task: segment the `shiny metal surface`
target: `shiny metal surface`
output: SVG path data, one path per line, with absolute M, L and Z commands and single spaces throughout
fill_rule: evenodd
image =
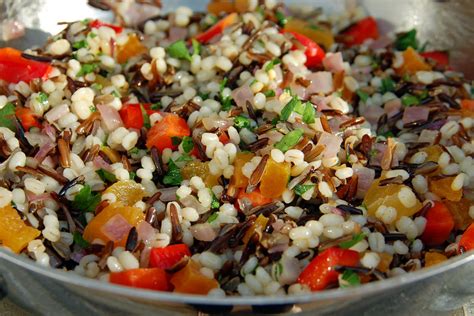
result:
M 276 298 L 266 297 L 236 297 L 221 299 L 130 289 L 79 277 L 74 274 L 39 267 L 29 260 L 11 254 L 0 248 L 0 298 L 5 295 L 23 307 L 35 313 L 68 315 L 85 314 L 144 314 L 175 315 L 179 313 L 196 313 L 196 309 L 208 312 L 231 312 L 237 314 L 280 312 L 312 314 L 370 315 L 446 315 L 474 298 L 474 253 L 465 254 L 437 266 L 380 282 L 370 283 L 354 289 L 332 290 L 305 296 Z M 474 1 L 468 0 L 435 1 L 431 0 L 366 0 L 361 1 L 370 13 L 380 19 L 384 29 L 407 30 L 416 26 L 423 42 L 428 40 L 434 49 L 451 49 L 451 62 L 454 69 L 465 72 L 470 78 L 474 78 L 474 63 L 471 56 L 474 51 Z M 0 42 L 0 46 L 12 46 L 23 48 L 41 44 L 48 36 L 60 30 L 55 22 L 79 20 L 88 17 L 108 18 L 107 13 L 85 6 L 86 0 L 0 0 L 0 19 L 19 18 L 28 28 L 27 37 L 8 43 Z M 331 12 L 339 10 L 345 5 L 343 0 L 289 0 L 288 4 L 300 6 L 305 5 L 322 6 Z M 196 10 L 203 8 L 207 0 L 175 0 L 163 2 L 168 11 L 186 4 Z

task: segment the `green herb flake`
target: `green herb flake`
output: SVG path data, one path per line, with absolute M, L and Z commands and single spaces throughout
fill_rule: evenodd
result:
M 72 47 L 76 50 L 78 50 L 82 48 L 87 48 L 88 46 L 88 44 L 86 40 L 83 40 L 73 43 Z
M 193 55 L 200 55 L 201 51 L 201 45 L 197 40 L 193 39 L 192 40 L 192 45 L 193 51 Z
M 192 137 L 186 136 L 184 137 L 183 138 L 181 143 L 184 151 L 186 153 L 192 152 L 191 151 L 194 147 L 194 143 Z
M 298 106 L 300 106 L 301 102 L 296 95 L 285 105 L 281 112 L 280 117 L 282 121 L 287 121 L 291 114 L 295 109 Z
M 179 146 L 181 144 L 182 140 L 183 139 L 177 136 L 172 136 L 171 139 L 172 141 L 172 145 L 175 146 Z
M 222 107 L 221 107 L 223 111 L 229 111 L 232 106 L 232 100 L 230 96 L 226 97 L 222 100 Z
M 318 25 L 312 24 L 310 24 L 309 27 L 310 29 L 315 30 L 321 30 L 321 29 Z
M 368 154 L 370 158 L 373 158 L 377 156 L 379 152 L 377 149 L 373 148 L 369 151 L 369 153 Z
M 80 232 L 76 231 L 73 234 L 73 240 L 75 244 L 82 248 L 86 248 L 89 246 L 89 242 L 86 241 L 83 237 Z
M 280 150 L 285 153 L 287 151 L 299 142 L 304 133 L 303 129 L 297 129 L 290 132 L 283 137 L 279 142 L 274 145 L 274 147 Z
M 235 126 L 240 129 L 247 128 L 247 129 L 251 129 L 251 120 L 245 116 L 239 115 L 234 118 L 234 126 Z
M 201 96 L 201 98 L 203 101 L 209 99 L 209 95 L 211 94 L 207 93 L 204 93 L 200 92 L 197 94 L 200 98 Z
M 39 92 L 37 98 L 35 99 L 39 102 L 37 103 L 46 104 L 48 101 L 48 96 L 47 94 L 43 92 Z
M 103 181 L 107 183 L 113 183 L 117 181 L 117 180 L 116 176 L 112 173 L 106 170 L 101 168 L 102 169 L 96 170 L 96 172 Z
M 88 37 L 90 37 L 92 39 L 98 36 L 96 33 L 92 32 L 91 31 L 88 35 Z
M 168 171 L 166 175 L 165 175 L 163 179 L 163 183 L 166 185 L 180 185 L 183 180 L 182 177 L 181 172 L 179 168 L 173 161 L 174 160 L 170 160 L 168 164 Z
M 395 91 L 395 82 L 389 77 L 385 77 L 387 78 L 382 79 L 382 85 L 381 90 L 382 88 L 382 93 L 391 92 Z
M 339 247 L 344 249 L 348 249 L 352 247 L 364 239 L 367 236 L 363 233 L 358 233 L 360 234 L 355 234 L 351 240 L 339 243 Z
M 277 96 L 276 95 L 276 94 L 274 90 L 268 90 L 262 93 L 268 98 Z
M 220 207 L 220 203 L 216 196 L 215 195 L 212 191 L 212 190 L 209 189 L 210 193 L 212 196 L 211 209 L 218 209 Z
M 142 104 L 140 104 L 140 108 L 142 113 L 144 123 L 144 127 L 149 128 L 151 128 L 151 122 L 148 113 L 147 114 L 146 110 Z
M 403 106 L 408 107 L 415 105 L 417 105 L 421 102 L 420 101 L 416 96 L 409 94 L 405 94 L 401 99 Z
M 114 89 L 111 93 L 111 95 L 113 95 L 115 97 L 120 98 L 121 97 L 119 93 L 115 90 Z
M 343 273 L 340 277 L 339 284 L 341 288 L 346 288 L 355 286 L 360 285 L 360 276 L 354 271 L 348 269 L 343 272 Z
M 176 159 L 176 162 L 188 162 L 193 160 L 193 159 L 190 155 L 186 154 L 182 154 L 181 156 Z
M 407 32 L 398 34 L 395 43 L 395 48 L 400 51 L 404 51 L 410 47 L 414 49 L 418 49 L 419 45 L 419 43 L 417 39 L 416 40 L 417 33 L 416 29 L 413 29 Z
M 97 64 L 83 64 L 81 67 L 81 68 L 77 74 L 75 75 L 78 77 L 80 77 L 86 75 L 95 71 L 98 66 Z
M 79 192 L 79 193 L 75 195 L 74 199 L 72 202 L 72 207 L 77 210 L 84 212 L 94 212 L 96 207 L 100 203 L 101 199 L 100 194 L 92 192 L 90 185 L 85 185 Z
M 275 65 L 281 64 L 281 59 L 277 58 L 271 61 L 266 65 L 265 70 L 267 72 L 273 69 Z
M 212 223 L 213 222 L 218 218 L 219 214 L 217 212 L 213 212 L 215 213 L 211 214 L 207 220 L 208 223 Z
M 191 56 L 185 43 L 184 40 L 180 40 L 171 44 L 167 49 L 168 54 L 173 58 L 186 60 L 191 61 Z
M 285 26 L 288 21 L 287 17 L 280 11 L 276 11 L 275 16 L 277 18 L 278 22 L 279 25 L 283 27 L 284 26 Z
M 131 155 L 135 155 L 139 154 L 140 149 L 136 147 L 134 147 L 127 152 Z
M 5 127 L 13 131 L 16 131 L 16 126 L 14 121 L 15 119 L 15 105 L 9 102 L 4 107 L 0 109 L 0 125 L 1 127 Z
M 283 264 L 280 262 L 276 262 L 278 263 L 274 263 L 272 267 L 272 274 L 275 280 L 278 281 L 283 272 Z
M 97 112 L 97 108 L 93 105 L 92 105 L 90 106 L 89 107 L 89 108 L 92 113 Z
M 296 187 L 294 189 L 295 194 L 301 196 L 308 191 L 314 187 L 316 185 L 308 185 L 298 184 L 300 185 L 296 185 Z
M 136 176 L 136 173 L 132 171 L 130 173 L 129 171 L 129 176 L 130 180 L 134 180 Z
M 316 112 L 314 107 L 312 103 L 308 102 L 305 104 L 305 108 L 303 114 L 303 122 L 307 123 L 305 124 L 310 124 L 315 123 L 315 116 Z
M 365 92 L 359 89 L 359 90 L 356 91 L 356 92 L 362 102 L 366 103 L 369 97 L 369 95 Z
M 221 81 L 219 90 L 221 94 L 222 94 L 222 93 L 224 89 L 227 85 L 228 81 L 228 78 L 226 77 Z
M 102 90 L 103 86 L 101 84 L 97 83 L 93 83 L 91 86 L 91 88 L 97 91 L 98 91 Z
M 161 108 L 161 104 L 159 102 L 157 103 L 153 103 L 150 107 L 151 110 L 159 110 Z

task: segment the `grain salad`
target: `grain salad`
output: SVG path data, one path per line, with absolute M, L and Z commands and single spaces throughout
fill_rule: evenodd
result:
M 333 288 L 352 287 L 430 267 L 474 248 L 474 84 L 450 68 L 448 52 L 431 50 L 430 43 L 419 43 L 416 30 L 382 34 L 374 17 L 368 16 L 362 8 L 353 5 L 333 16 L 316 9 L 302 12 L 271 0 L 211 1 L 205 14 L 180 6 L 175 12 L 160 15 L 159 0 L 152 5 L 154 15 L 138 23 L 129 6 L 110 7 L 98 0 L 90 3 L 115 11 L 115 24 L 90 19 L 64 24 L 64 29 L 41 47 L 21 51 L 11 48 L 0 48 L 0 244 L 7 250 L 33 260 L 38 264 L 110 283 L 145 289 L 214 296 L 297 295 Z

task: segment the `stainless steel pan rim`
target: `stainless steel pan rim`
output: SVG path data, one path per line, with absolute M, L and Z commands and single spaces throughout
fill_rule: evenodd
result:
M 42 267 L 28 259 L 13 254 L 3 249 L 0 249 L 0 258 L 10 262 L 20 267 L 30 271 L 66 284 L 103 291 L 112 294 L 129 297 L 128 298 L 155 301 L 164 301 L 174 303 L 201 304 L 218 306 L 223 305 L 272 305 L 297 304 L 321 301 L 360 295 L 368 295 L 395 289 L 454 269 L 465 264 L 474 264 L 474 252 L 469 252 L 432 267 L 426 268 L 413 272 L 376 282 L 368 283 L 355 288 L 347 289 L 333 289 L 305 295 L 296 296 L 274 297 L 231 297 L 221 298 L 205 296 L 179 294 L 138 289 L 133 289 L 79 276 L 72 272 L 68 272 Z

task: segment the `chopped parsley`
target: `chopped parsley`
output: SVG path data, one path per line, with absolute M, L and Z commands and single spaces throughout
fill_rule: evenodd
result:
M 89 107 L 89 108 L 92 113 L 97 112 L 97 108 L 93 105 L 92 105 L 90 106 Z
M 121 97 L 119 93 L 115 90 L 114 89 L 111 93 L 111 95 L 113 95 L 115 97 L 120 98 Z
M 139 153 L 140 149 L 136 147 L 133 147 L 133 148 L 129 150 L 129 154 L 133 155 L 137 155 Z
M 275 97 L 276 94 L 274 90 L 268 90 L 262 93 L 268 98 L 273 97 Z
M 373 158 L 378 155 L 379 151 L 375 148 L 372 148 L 369 152 L 368 154 L 370 158 Z
M 76 231 L 73 234 L 73 240 L 75 244 L 82 248 L 86 248 L 89 246 L 89 242 L 86 241 L 83 237 L 80 232 Z
M 301 196 L 308 191 L 314 187 L 316 185 L 308 185 L 298 184 L 294 189 L 295 194 Z
M 117 181 L 117 180 L 116 176 L 112 173 L 106 170 L 101 168 L 102 169 L 96 170 L 96 172 L 103 181 L 107 183 L 113 183 Z
M 339 284 L 341 288 L 346 288 L 355 286 L 360 285 L 360 276 L 354 271 L 348 269 L 343 272 L 343 273 L 340 277 Z
M 212 191 L 211 189 L 210 192 L 212 196 L 211 209 L 218 209 L 220 207 L 220 203 L 216 196 L 215 195 Z
M 144 127 L 149 128 L 151 128 L 151 122 L 148 113 L 147 114 L 146 110 L 142 104 L 140 102 L 140 107 L 142 114 L 143 117 Z
M 419 46 L 419 42 L 416 38 L 417 33 L 416 29 L 415 29 L 410 30 L 410 31 L 398 34 L 395 43 L 395 48 L 400 51 L 404 51 L 410 47 L 411 47 L 416 50 Z
M 183 154 L 175 160 L 177 161 L 175 162 L 186 162 L 191 161 L 194 159 L 188 154 Z
M 167 185 L 180 185 L 183 179 L 179 167 L 172 161 L 174 160 L 170 160 L 168 164 L 168 171 L 166 175 L 165 175 L 163 179 L 163 183 Z
M 381 86 L 382 93 L 391 92 L 395 91 L 395 82 L 389 77 L 385 77 L 387 78 L 382 79 L 382 88 Z
M 230 109 L 232 105 L 232 101 L 231 96 L 224 96 L 223 92 L 226 87 L 228 82 L 228 77 L 224 78 L 220 84 L 219 94 L 222 106 L 222 110 L 225 111 L 231 110 Z
M 193 55 L 200 55 L 201 51 L 201 45 L 197 40 L 193 39 L 192 40 L 192 45 L 193 51 Z
M 180 40 L 173 43 L 169 46 L 168 45 L 167 51 L 170 56 L 177 59 L 182 59 L 186 60 L 191 61 L 191 56 L 185 43 L 184 40 Z
M 209 95 L 211 94 L 207 93 L 204 93 L 200 92 L 197 94 L 200 98 L 201 96 L 201 98 L 203 101 L 209 99 Z
M 299 142 L 304 133 L 303 129 L 297 129 L 290 132 L 283 137 L 279 142 L 274 145 L 274 147 L 280 150 L 285 153 L 287 151 Z
M 282 121 L 287 121 L 291 114 L 295 109 L 297 107 L 301 105 L 301 102 L 296 95 L 285 105 L 286 106 L 282 109 L 280 117 Z
M 271 61 L 266 65 L 265 70 L 267 72 L 273 69 L 275 65 L 281 64 L 281 59 L 277 58 Z
M 0 125 L 1 127 L 5 127 L 13 131 L 17 130 L 16 129 L 16 126 L 14 121 L 15 119 L 15 105 L 9 102 L 4 107 L 0 109 Z
M 48 101 L 48 96 L 47 94 L 43 92 L 39 92 L 37 98 L 35 99 L 39 102 L 37 103 L 46 104 Z
M 75 195 L 74 199 L 72 202 L 72 207 L 77 210 L 84 212 L 94 212 L 96 207 L 100 203 L 101 199 L 100 194 L 92 192 L 90 185 L 85 185 L 79 192 L 79 193 Z
M 364 239 L 367 236 L 363 233 L 358 233 L 360 234 L 355 234 L 351 240 L 339 243 L 339 247 L 344 249 L 348 249 L 352 247 Z
M 186 136 L 184 136 L 181 142 L 184 152 L 187 153 L 191 152 L 191 151 L 194 147 L 194 143 L 192 137 Z
M 306 102 L 303 114 L 303 122 L 308 123 L 306 124 L 311 124 L 315 122 L 315 116 L 316 112 L 314 107 L 312 103 L 308 102 Z
M 161 104 L 159 102 L 157 103 L 153 103 L 150 107 L 151 110 L 159 110 L 161 108 Z
M 82 48 L 87 48 L 88 46 L 88 44 L 86 40 L 83 40 L 73 43 L 72 47 L 76 50 L 78 50 Z
M 277 18 L 278 22 L 279 25 L 283 27 L 284 26 L 285 26 L 288 21 L 288 20 L 284 14 L 280 11 L 276 11 L 275 16 Z
M 179 146 L 181 144 L 182 140 L 183 139 L 177 136 L 172 136 L 171 139 L 172 141 L 172 145 L 175 146 Z
M 235 126 L 240 129 L 246 128 L 250 130 L 251 128 L 251 120 L 248 118 L 242 115 L 239 115 L 234 118 L 234 126 Z
M 359 89 L 359 90 L 356 91 L 357 95 L 359 96 L 360 100 L 364 102 L 364 103 L 368 101 L 369 95 L 365 92 Z
M 410 94 L 406 94 L 402 96 L 401 101 L 403 105 L 403 106 L 408 107 L 415 105 L 417 105 L 421 102 L 420 101 L 416 96 Z
M 80 77 L 86 75 L 95 71 L 98 66 L 97 64 L 83 64 L 81 67 L 81 68 L 77 74 L 75 75 L 78 77 Z
M 134 180 L 136 176 L 136 173 L 132 171 L 130 173 L 129 171 L 129 176 L 130 180 Z
M 216 212 L 215 212 L 211 214 L 207 220 L 208 223 L 212 223 L 213 222 L 218 218 L 219 214 Z
M 103 86 L 101 84 L 97 83 L 93 83 L 90 87 L 95 90 L 98 91 L 102 90 Z

